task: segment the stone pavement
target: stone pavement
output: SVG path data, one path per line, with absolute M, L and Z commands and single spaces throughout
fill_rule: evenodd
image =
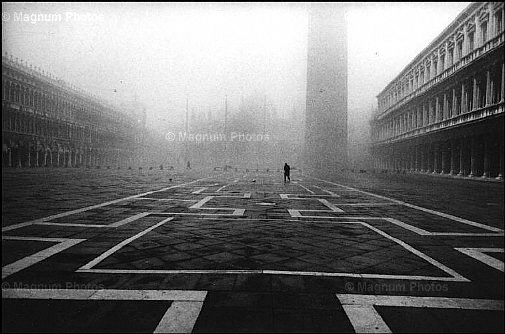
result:
M 4 172 L 2 230 L 2 331 L 205 332 L 503 332 L 504 247 L 503 220 L 503 185 L 419 182 L 365 175 L 343 175 L 320 179 L 294 172 L 291 183 L 283 184 L 281 175 L 274 173 L 191 172 L 145 171 L 89 171 L 63 170 L 59 174 L 47 169 L 42 179 L 35 171 Z

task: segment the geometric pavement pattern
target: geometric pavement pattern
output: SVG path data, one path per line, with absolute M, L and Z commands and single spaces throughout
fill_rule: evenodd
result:
M 11 310 L 4 312 L 5 330 L 41 330 L 45 322 L 25 310 L 38 310 L 48 306 L 52 313 L 39 313 L 49 317 L 56 315 L 68 326 L 59 327 L 62 331 L 91 329 L 164 332 L 217 331 L 332 331 L 383 332 L 413 330 L 386 311 L 395 308 L 409 319 L 421 319 L 427 315 L 417 313 L 409 318 L 412 309 L 430 309 L 452 313 L 441 319 L 430 320 L 430 324 L 441 323 L 432 330 L 441 330 L 445 320 L 465 314 L 474 322 L 468 326 L 502 331 L 503 304 L 503 229 L 339 184 L 303 175 L 294 175 L 292 182 L 285 184 L 272 174 L 265 173 L 257 175 L 226 173 L 106 202 L 2 228 L 2 304 Z M 152 309 L 150 318 L 125 327 L 115 322 L 144 318 L 144 307 Z M 79 327 L 72 326 L 83 313 L 102 312 Z M 80 301 L 86 311 L 81 311 L 74 301 Z M 116 307 L 127 310 L 120 314 L 112 310 Z M 420 327 L 429 330 L 425 321 Z M 20 318 L 30 320 L 21 325 Z

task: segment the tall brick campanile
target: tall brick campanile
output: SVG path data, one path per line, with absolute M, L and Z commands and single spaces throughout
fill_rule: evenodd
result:
M 347 166 L 347 38 L 345 16 L 345 7 L 337 4 L 312 4 L 309 9 L 308 42 L 306 112 L 304 162 L 306 168 L 312 171 L 336 171 Z

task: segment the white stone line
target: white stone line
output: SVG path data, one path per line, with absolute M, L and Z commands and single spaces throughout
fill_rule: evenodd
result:
M 211 200 L 214 196 L 206 196 L 201 200 L 189 207 L 191 209 L 199 209 L 206 203 Z
M 381 217 L 377 217 L 353 216 L 314 216 L 300 215 L 302 214 L 298 211 L 305 211 L 316 212 L 320 210 L 301 210 L 288 209 L 288 213 L 290 213 L 292 219 L 293 218 L 308 218 L 315 219 L 319 218 L 324 219 L 343 219 L 374 220 L 383 220 L 385 219 Z M 323 212 L 331 212 L 328 210 L 321 210 Z M 330 222 L 326 221 L 326 222 L 331 223 L 339 223 L 337 222 Z M 497 234 L 492 234 L 493 236 Z M 279 220 L 277 219 L 272 219 L 275 220 Z
M 317 200 L 329 208 L 331 210 L 316 210 L 298 209 L 300 210 L 294 209 L 288 209 L 288 213 L 293 217 L 303 218 L 314 217 L 312 216 L 305 216 L 300 213 L 303 212 L 327 212 L 325 213 L 331 212 L 340 213 L 344 212 L 343 210 L 337 207 L 333 204 L 327 201 L 326 199 L 316 198 Z
M 48 248 L 38 252 L 34 254 L 23 258 L 15 262 L 2 267 L 2 279 L 31 266 L 39 262 L 75 245 L 87 239 L 73 239 L 51 238 L 34 238 L 12 237 L 6 237 L 2 236 L 2 239 L 7 240 L 21 240 L 28 241 L 26 240 L 37 241 L 55 241 L 59 243 Z
M 68 223 L 57 223 L 45 222 L 41 222 L 39 223 L 35 223 L 32 225 L 36 225 L 55 226 L 59 226 L 76 227 L 80 227 L 99 228 L 107 228 L 111 227 L 108 225 L 88 224 Z
M 2 236 L 2 240 L 26 241 L 33 241 L 48 242 L 61 243 L 66 241 L 70 239 L 66 238 L 62 238 L 34 237 L 13 236 Z
M 160 216 L 171 215 L 179 215 L 200 216 L 217 216 L 221 217 L 230 216 L 243 216 L 245 212 L 245 209 L 220 208 L 201 208 L 206 210 L 209 209 L 220 209 L 233 210 L 233 212 L 229 213 L 221 213 L 223 214 L 215 213 L 203 213 L 175 212 L 161 212 L 155 214 L 157 215 L 162 215 Z
M 315 192 L 300 184 L 297 184 L 298 186 L 304 189 L 312 194 L 315 194 Z
M 298 219 L 273 218 L 235 218 L 229 217 L 222 216 L 218 217 L 197 217 L 197 219 L 210 220 L 217 220 L 217 219 L 221 220 L 242 221 L 275 221 L 280 223 L 285 222 L 294 222 L 307 224 L 316 223 L 327 223 L 331 224 L 352 223 L 358 223 L 357 221 L 347 222 L 322 220 L 320 221 L 314 220 L 306 221 Z M 367 219 L 376 220 L 381 220 L 384 218 L 378 217 L 328 217 L 334 219 L 348 219 L 363 220 Z M 156 215 L 167 215 L 170 213 L 156 213 Z M 170 214 L 176 214 L 175 212 Z M 493 236 L 497 236 L 494 233 Z M 291 217 L 285 217 L 288 218 L 293 218 Z M 307 216 L 303 216 L 304 218 Z
M 345 211 L 339 208 L 335 205 L 329 202 L 328 200 L 324 199 L 318 199 L 318 200 L 329 208 L 334 212 L 343 212 Z
M 107 257 L 114 253 L 129 243 L 137 239 L 158 227 L 173 219 L 173 217 L 169 217 L 137 234 L 123 241 L 105 252 L 99 256 L 83 266 L 78 269 L 90 269 L 95 266 L 102 261 Z
M 338 195 L 328 190 L 323 188 L 316 185 L 313 185 L 313 187 L 317 188 L 329 194 L 333 197 L 340 197 L 340 195 Z
M 411 208 L 429 213 L 443 217 L 455 221 L 484 229 L 495 232 L 505 232 L 501 229 L 497 228 L 476 222 L 441 212 L 429 209 L 408 203 L 394 199 L 384 196 L 364 191 L 351 187 L 335 183 L 322 179 L 315 177 L 311 177 L 321 181 L 348 189 L 365 194 L 371 196 L 394 202 Z
M 470 280 L 457 273 L 457 272 L 450 268 L 437 261 L 429 256 L 421 252 L 404 242 L 398 239 L 393 237 L 379 229 L 374 227 L 367 223 L 362 222 L 361 225 L 365 226 L 379 234 L 389 239 L 398 244 L 407 250 L 428 262 L 434 266 L 445 272 L 458 280 L 466 282 L 470 282 Z
M 503 237 L 505 234 L 503 233 L 466 233 L 460 232 L 462 233 L 456 232 L 430 232 L 429 236 L 456 236 L 477 237 Z
M 504 300 L 465 299 L 461 298 L 433 297 L 392 296 L 374 295 L 364 295 L 336 294 L 342 305 L 353 327 L 357 333 L 390 333 L 391 331 L 382 318 L 375 309 L 374 306 L 416 307 L 421 308 L 441 308 L 460 309 L 479 310 L 504 311 Z
M 9 299 L 63 299 L 86 300 L 143 300 L 152 301 L 157 300 L 180 301 L 187 301 L 202 302 L 205 300 L 207 291 L 185 290 L 127 290 L 105 289 L 98 290 L 88 289 L 2 289 L 2 298 Z
M 2 228 L 2 232 L 8 231 L 16 229 L 38 223 L 45 222 L 59 218 L 83 212 L 117 203 L 128 200 L 134 199 L 155 193 L 164 191 L 169 190 L 175 188 L 181 187 L 201 181 L 209 178 L 211 176 L 199 179 L 186 183 L 160 189 L 126 197 L 86 207 L 74 210 L 69 211 L 54 215 L 18 224 L 8 226 Z
M 431 235 L 431 232 L 429 232 L 421 228 L 416 227 L 393 218 L 385 218 L 383 219 L 391 223 L 416 233 L 420 235 Z
M 240 216 L 244 214 L 245 213 L 245 209 L 230 208 L 210 207 L 205 208 L 201 207 L 206 204 L 208 201 L 217 196 L 206 196 L 201 200 L 188 208 L 190 209 L 211 210 L 232 210 L 234 211 L 230 214 L 219 214 L 197 213 L 170 213 L 168 214 L 187 215 L 223 215 Z M 218 196 L 221 197 L 229 197 L 227 196 Z M 167 213 L 162 213 L 165 214 Z
M 346 206 L 365 207 L 386 206 L 390 206 L 399 205 L 396 203 L 368 203 L 364 202 L 362 203 L 334 203 L 337 205 L 342 206 Z
M 348 305 L 346 304 L 342 306 L 354 329 L 356 333 L 392 333 L 392 332 L 383 319 L 375 309 L 373 306 L 365 305 Z
M 384 218 L 382 219 L 399 226 L 403 228 L 424 236 L 466 236 L 470 237 L 470 236 L 474 237 L 489 236 L 495 237 L 505 235 L 502 233 L 484 233 L 462 232 L 430 232 L 403 222 L 397 219 L 393 218 Z
M 140 213 L 122 220 L 108 225 L 109 227 L 113 227 L 113 228 L 121 226 L 137 220 L 144 217 L 148 216 L 151 213 L 149 212 L 143 212 L 141 213 Z
M 4 227 L 2 227 L 2 232 L 10 231 L 11 230 L 18 229 L 23 227 L 32 225 L 34 223 L 30 222 L 25 222 L 23 223 L 22 223 L 11 225 Z
M 172 304 L 164 315 L 154 331 L 154 333 L 191 333 L 202 308 L 204 302 L 196 302 L 175 301 Z
M 152 213 L 148 212 L 143 212 L 114 223 L 106 225 L 90 224 L 67 223 L 57 223 L 45 222 L 33 223 L 35 225 L 61 226 L 76 227 L 102 228 L 116 228 L 118 227 L 137 220 L 141 218 L 145 217 Z
M 199 200 L 191 199 L 186 199 L 168 198 L 156 198 L 144 197 L 140 197 L 142 198 L 137 198 L 134 200 L 146 200 L 163 201 L 174 201 L 191 202 L 195 202 Z
M 147 269 L 86 269 L 81 268 L 75 271 L 78 272 L 92 273 L 109 274 L 261 274 L 264 272 L 261 270 L 203 270 L 205 269 L 199 270 L 198 269 L 192 270 L 173 270 L 155 269 L 151 270 Z
M 415 275 L 417 276 L 401 275 L 375 274 L 363 274 L 339 272 L 335 273 L 329 272 L 317 272 L 268 270 L 228 270 L 224 269 L 214 270 L 205 270 L 201 269 L 189 270 L 152 269 L 154 270 L 144 269 L 84 269 L 80 268 L 75 272 L 86 273 L 111 274 L 160 274 L 164 275 L 187 274 L 254 274 L 300 276 L 334 277 L 346 277 L 368 279 L 383 279 L 406 280 L 421 280 L 434 281 L 457 282 L 461 282 L 460 279 L 452 277 L 442 277 Z
M 226 187 L 232 184 L 229 184 L 231 183 L 224 185 L 215 191 L 218 192 L 219 192 Z
M 191 194 L 199 194 L 209 188 L 207 187 L 203 187 L 197 190 L 192 192 Z
M 466 309 L 471 310 L 481 310 L 504 311 L 504 300 L 475 299 L 444 297 L 427 297 L 405 296 L 375 295 L 345 294 L 337 294 L 337 297 L 343 305 L 363 305 L 386 306 L 411 307 L 434 308 Z
M 73 289 L 16 289 L 2 289 L 2 299 L 47 299 L 70 300 L 86 300 L 88 299 L 99 290 Z
M 263 270 L 262 274 L 281 275 L 313 276 L 332 277 L 345 277 L 373 279 L 384 279 L 407 280 L 433 280 L 440 281 L 461 282 L 460 278 L 448 277 L 442 277 L 428 276 L 418 275 L 414 276 L 404 275 L 377 274 L 369 274 L 347 273 L 337 272 L 339 273 L 323 272 L 316 272 L 294 271 Z
M 204 301 L 206 295 L 206 291 L 178 290 L 126 290 L 105 289 L 96 291 L 89 299 L 96 300 L 166 300 L 189 301 Z
M 485 254 L 485 252 L 493 252 L 504 253 L 504 248 L 455 248 L 456 250 L 473 258 L 491 267 L 504 272 L 504 262 L 489 255 Z
M 327 195 L 319 195 L 297 194 L 279 194 L 281 199 L 300 200 L 304 200 L 311 199 L 315 197 L 333 197 L 335 196 Z M 290 196 L 304 196 L 302 197 L 288 197 Z
M 251 194 L 253 193 L 247 192 L 243 194 L 245 195 L 240 196 L 230 195 L 221 194 L 217 195 L 217 194 L 212 196 L 212 197 L 219 198 L 251 198 Z

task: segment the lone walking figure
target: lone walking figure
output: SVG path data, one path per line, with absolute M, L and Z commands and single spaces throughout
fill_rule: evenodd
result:
M 284 181 L 285 183 L 287 178 L 288 182 L 290 182 L 290 166 L 286 163 L 285 162 L 284 169 Z

